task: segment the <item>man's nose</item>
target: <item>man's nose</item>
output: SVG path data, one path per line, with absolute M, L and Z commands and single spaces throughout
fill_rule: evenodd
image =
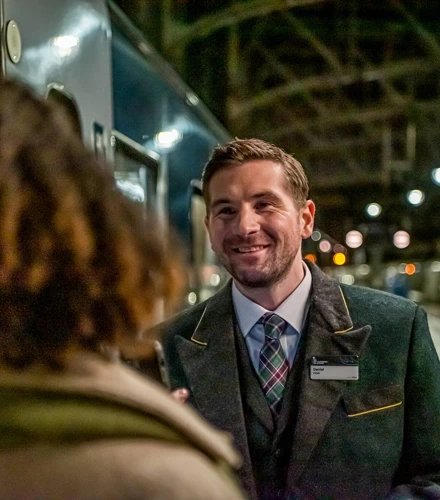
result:
M 243 208 L 239 213 L 237 219 L 237 232 L 242 235 L 247 235 L 259 231 L 260 227 L 258 220 L 258 216 L 253 210 L 248 208 Z

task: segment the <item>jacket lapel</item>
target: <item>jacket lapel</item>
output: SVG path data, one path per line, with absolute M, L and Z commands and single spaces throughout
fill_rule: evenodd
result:
M 309 360 L 313 356 L 360 355 L 367 341 L 371 331 L 371 327 L 367 325 L 357 329 L 354 328 L 342 291 L 336 281 L 328 277 L 316 267 L 312 265 L 312 293 L 309 317 L 309 326 L 305 340 L 305 364 L 302 376 L 299 398 L 297 423 L 294 435 L 293 448 L 288 475 L 288 485 L 292 489 L 299 478 L 318 443 L 347 383 L 346 381 L 323 380 L 311 380 L 309 374 Z
M 234 334 L 234 314 L 232 302 L 231 282 L 207 302 L 205 309 L 192 335 L 190 340 L 177 336 L 176 341 L 178 352 L 197 408 L 204 417 L 215 426 L 230 433 L 234 439 L 234 444 L 243 457 L 243 465 L 239 472 L 240 478 L 246 490 L 251 493 L 251 498 L 256 498 L 256 492 L 248 446 L 239 379 Z

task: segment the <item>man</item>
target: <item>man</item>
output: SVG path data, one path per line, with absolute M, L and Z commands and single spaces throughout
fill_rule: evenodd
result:
M 251 500 L 292 499 L 332 499 L 339 500 L 440 498 L 440 365 L 429 333 L 425 313 L 415 304 L 407 300 L 370 289 L 341 285 L 301 258 L 301 242 L 312 233 L 315 207 L 308 198 L 308 182 L 300 163 L 280 149 L 257 139 L 243 140 L 237 139 L 215 150 L 203 173 L 203 191 L 207 209 L 206 225 L 213 250 L 233 278 L 227 286 L 208 300 L 178 315 L 163 325 L 165 352 L 172 388 L 186 388 L 189 393 L 189 402 L 214 425 L 231 433 L 245 461 L 240 473 L 241 481 Z

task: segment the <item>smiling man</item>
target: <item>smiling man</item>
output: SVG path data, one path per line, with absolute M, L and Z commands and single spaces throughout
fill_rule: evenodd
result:
M 355 286 L 340 285 L 301 257 L 301 241 L 312 234 L 315 205 L 308 197 L 308 181 L 300 162 L 277 147 L 257 139 L 236 140 L 215 149 L 203 173 L 203 192 L 207 209 L 206 225 L 213 250 L 232 277 L 229 284 L 209 300 L 183 312 L 163 325 L 165 355 L 173 389 L 186 388 L 190 395 L 188 401 L 216 426 L 231 433 L 244 461 L 239 478 L 251 500 L 294 499 L 324 499 L 346 500 L 440 498 L 440 366 L 428 329 L 425 313 L 415 303 L 385 293 Z

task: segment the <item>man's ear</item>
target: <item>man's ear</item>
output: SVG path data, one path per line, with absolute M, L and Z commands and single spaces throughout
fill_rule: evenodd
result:
M 311 200 L 307 200 L 304 206 L 300 211 L 301 229 L 301 236 L 304 240 L 310 237 L 313 231 L 314 222 L 314 218 L 316 209 L 314 202 Z

